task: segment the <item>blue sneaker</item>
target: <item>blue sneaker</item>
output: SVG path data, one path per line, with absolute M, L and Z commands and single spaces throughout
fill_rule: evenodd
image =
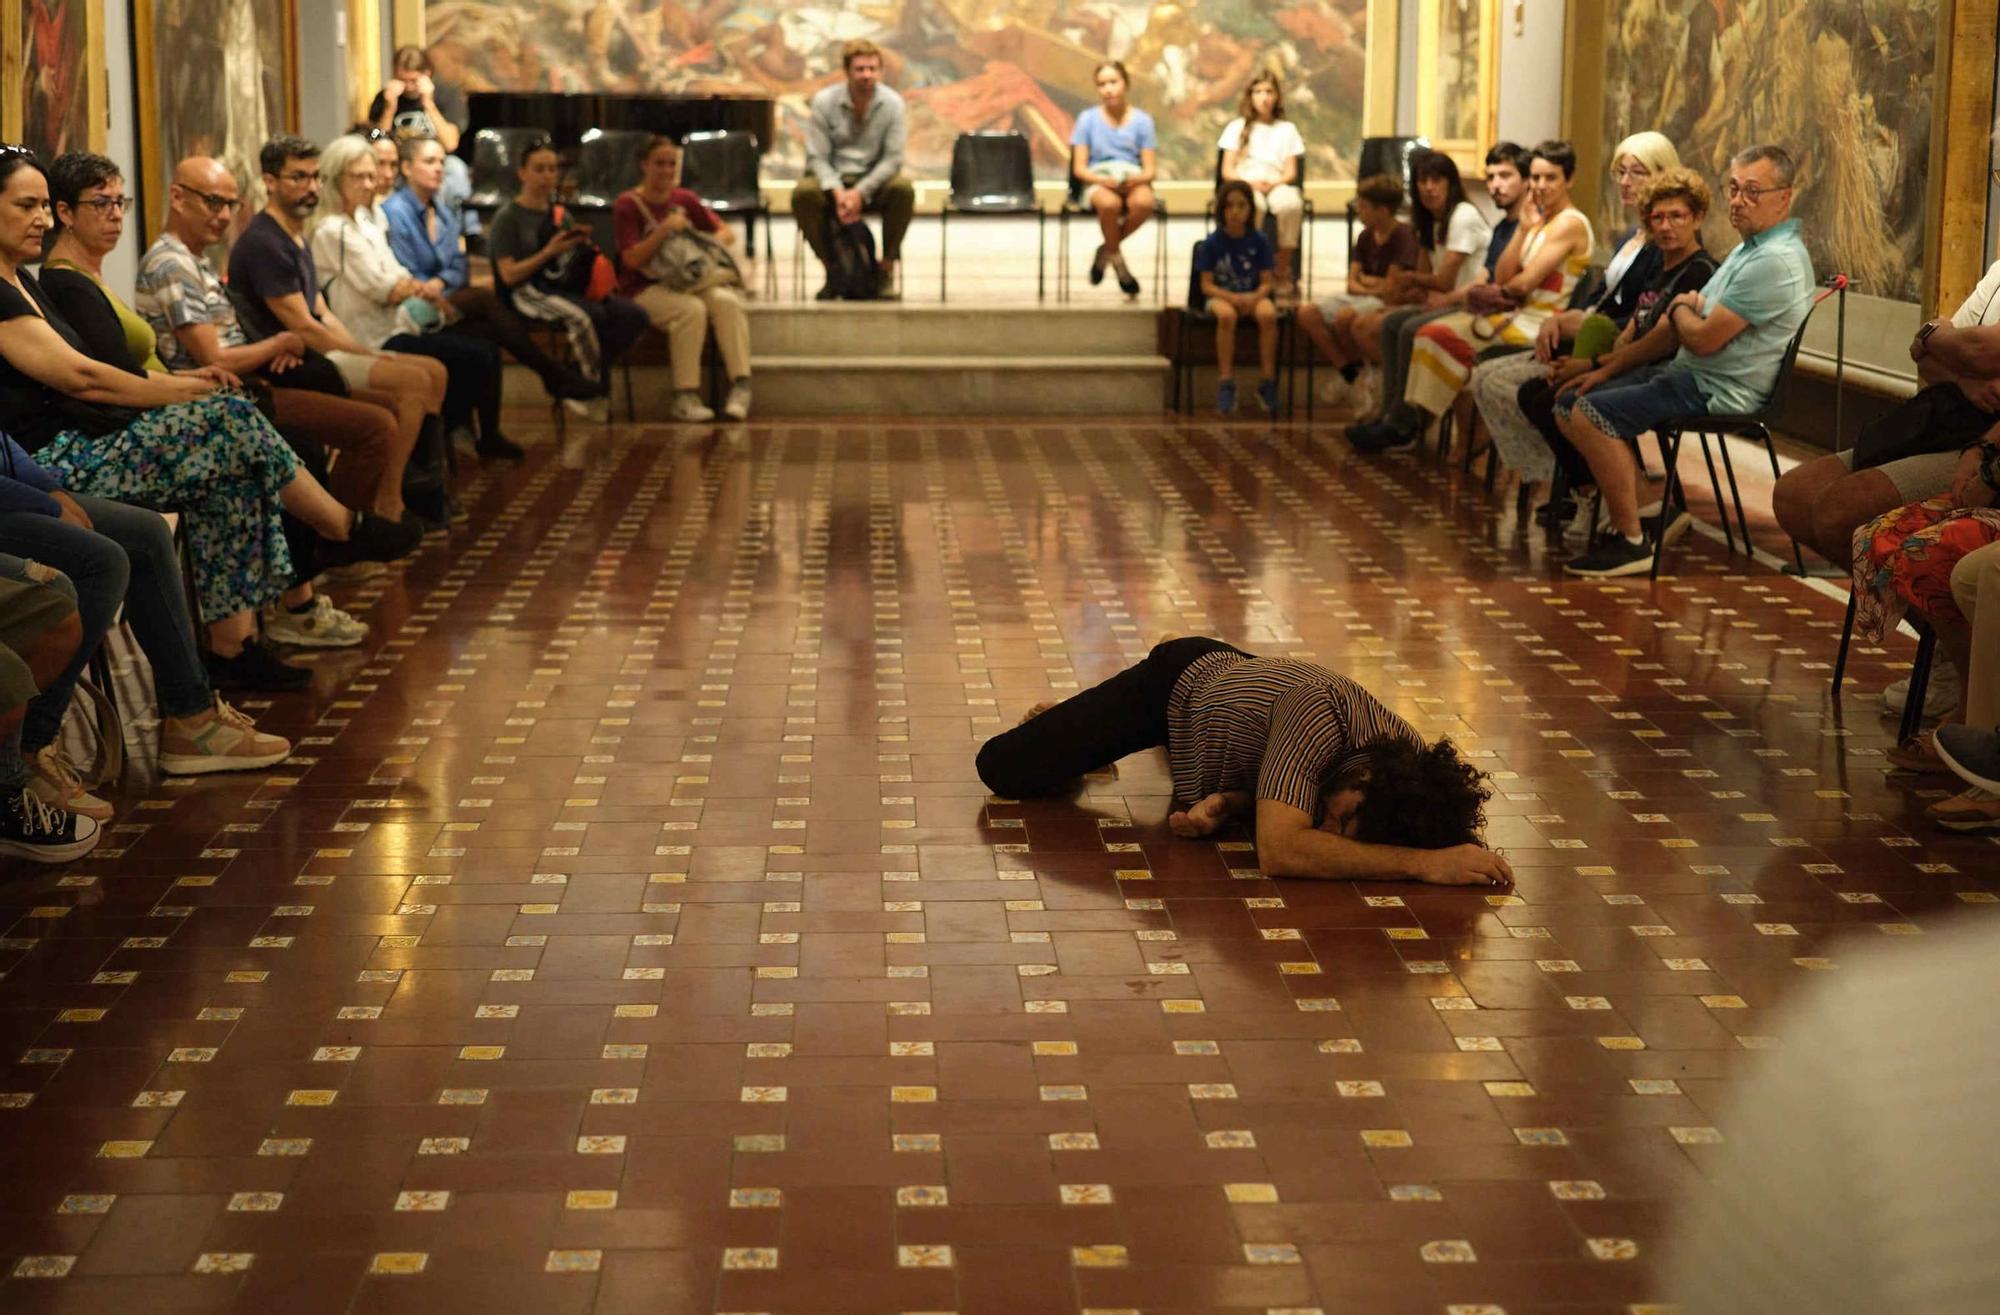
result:
M 1259 403 L 1265 415 L 1276 415 L 1279 408 L 1278 390 L 1276 381 L 1272 379 L 1265 379 L 1258 384 L 1256 392 Z
M 1233 379 L 1225 379 L 1218 383 L 1216 406 L 1219 415 L 1233 415 L 1237 406 L 1237 393 L 1236 384 Z

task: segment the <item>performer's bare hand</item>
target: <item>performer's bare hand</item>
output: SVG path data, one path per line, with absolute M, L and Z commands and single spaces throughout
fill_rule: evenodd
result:
M 1497 853 L 1475 844 L 1463 844 L 1445 849 L 1425 851 L 1418 865 L 1418 880 L 1428 884 L 1451 885 L 1511 885 L 1514 878 L 1511 866 Z

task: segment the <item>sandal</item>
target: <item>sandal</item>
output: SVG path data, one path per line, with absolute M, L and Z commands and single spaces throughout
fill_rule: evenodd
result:
M 1938 754 L 1932 733 L 1927 731 L 1914 736 L 1884 753 L 1894 770 L 1923 775 L 1952 775 L 1950 769 Z

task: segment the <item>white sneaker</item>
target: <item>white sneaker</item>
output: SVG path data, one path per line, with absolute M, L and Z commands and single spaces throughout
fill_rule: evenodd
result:
M 723 408 L 723 413 L 728 419 L 739 421 L 747 419 L 750 413 L 752 399 L 750 382 L 748 378 L 736 380 L 732 384 Z
M 562 400 L 562 404 L 571 414 L 579 419 L 588 420 L 592 418 L 593 410 L 591 400 L 587 399 L 568 398 Z
M 1378 407 L 1380 388 L 1379 371 L 1368 366 L 1361 371 L 1349 392 L 1347 401 L 1355 414 L 1365 416 L 1373 414 Z
M 682 392 L 675 395 L 669 409 L 669 418 L 675 422 L 702 423 L 712 421 L 715 417 L 715 413 L 700 401 L 698 395 L 692 392 Z
M 1318 388 L 1318 403 L 1332 407 L 1342 407 L 1349 399 L 1351 386 L 1337 370 L 1332 370 L 1325 381 Z
M 1924 712 L 1925 717 L 1939 717 L 1957 708 L 1962 700 L 1963 690 L 1957 671 L 1948 662 L 1938 661 L 1933 663 L 1925 691 Z M 1884 706 L 1891 712 L 1900 713 L 1906 710 L 1910 680 L 1906 677 L 1892 683 L 1881 692 Z
M 368 632 L 366 624 L 333 604 L 326 594 L 315 594 L 311 611 L 301 614 L 292 612 L 281 603 L 268 604 L 262 611 L 264 638 L 272 643 L 306 647 L 334 648 L 357 646 L 366 639 Z
M 1597 532 L 1609 528 L 1608 513 L 1602 500 L 1594 498 L 1579 498 L 1577 510 L 1565 526 L 1562 538 L 1566 541 L 1589 542 Z

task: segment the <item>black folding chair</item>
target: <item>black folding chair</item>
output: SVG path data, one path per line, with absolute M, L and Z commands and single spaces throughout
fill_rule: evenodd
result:
M 764 280 L 766 297 L 776 298 L 777 288 L 770 206 L 761 193 L 760 155 L 755 136 L 744 130 L 690 133 L 683 140 L 682 184 L 702 197 L 705 204 L 725 218 L 741 217 L 745 225 L 745 253 L 755 255 L 757 221 L 762 218 L 765 233 Z
M 1916 612 L 1908 612 L 1903 619 L 1917 632 L 1919 642 L 1910 672 L 1908 689 L 1897 738 L 1899 745 L 1915 736 L 1922 724 L 1929 677 L 1934 660 L 1937 638 L 1931 626 Z M 1833 701 L 1839 704 L 1857 613 L 1857 597 L 1851 589 L 1829 690 Z
M 951 192 L 940 212 L 940 302 L 947 300 L 948 224 L 954 213 L 963 218 L 1019 216 L 1032 213 L 1036 217 L 1038 233 L 1037 282 L 1038 302 L 1045 297 L 1046 209 L 1036 197 L 1031 154 L 1027 138 L 1018 131 L 963 133 L 955 141 L 951 170 Z
M 1721 509 L 1721 485 L 1707 439 L 1714 436 L 1747 555 L 1752 549 L 1747 517 L 1726 441 L 1730 436 L 1757 441 L 1767 453 L 1774 481 L 1781 473 L 1770 426 L 1782 412 L 1797 354 L 1814 312 L 1822 302 L 1846 285 L 1846 276 L 1837 274 L 1819 291 L 1785 350 L 1772 392 L 1756 411 L 1738 414 L 1719 413 L 1682 416 L 1667 421 L 1656 430 L 1666 468 L 1666 484 L 1662 499 L 1662 524 L 1677 502 L 1677 494 L 1685 495 L 1676 465 L 1683 436 L 1691 432 L 1699 439 L 1711 486 L 1715 491 L 1727 550 L 1733 554 L 1737 550 L 1727 509 Z M 1657 577 L 1664 546 L 1656 540 L 1651 575 Z M 1792 551 L 1801 575 L 1805 569 L 1799 544 L 1793 540 Z
M 486 218 L 513 197 L 519 189 L 518 165 L 529 147 L 550 139 L 547 131 L 539 128 L 512 127 L 508 128 L 482 128 L 472 135 L 471 190 L 466 205 Z
M 1058 259 L 1058 302 L 1067 302 L 1070 297 L 1070 249 L 1069 226 L 1071 218 L 1081 216 L 1095 219 L 1095 210 L 1087 203 L 1082 182 L 1074 170 L 1073 156 L 1068 181 L 1068 193 L 1058 213 L 1059 246 Z M 1156 188 L 1154 221 L 1160 226 L 1156 242 L 1154 279 L 1156 302 L 1164 302 L 1164 286 L 1168 268 L 1167 256 L 1169 207 Z
M 1410 177 L 1410 159 L 1416 151 L 1431 147 L 1428 138 L 1422 136 L 1402 137 L 1364 137 L 1357 161 L 1356 180 L 1386 173 L 1399 178 L 1404 185 L 1406 197 L 1414 197 L 1414 187 Z M 1346 205 L 1345 214 L 1347 250 L 1352 251 L 1357 211 L 1351 198 Z
M 1191 413 L 1194 407 L 1193 371 L 1194 365 L 1190 348 L 1190 330 L 1194 325 L 1214 326 L 1217 317 L 1208 307 L 1208 299 L 1195 266 L 1195 259 L 1201 244 L 1198 240 L 1191 250 L 1189 278 L 1185 305 L 1178 321 L 1176 348 L 1172 362 L 1173 372 L 1172 410 Z M 1288 420 L 1293 415 L 1296 377 L 1295 346 L 1295 313 L 1291 308 L 1278 307 L 1278 360 L 1286 375 L 1284 414 Z

